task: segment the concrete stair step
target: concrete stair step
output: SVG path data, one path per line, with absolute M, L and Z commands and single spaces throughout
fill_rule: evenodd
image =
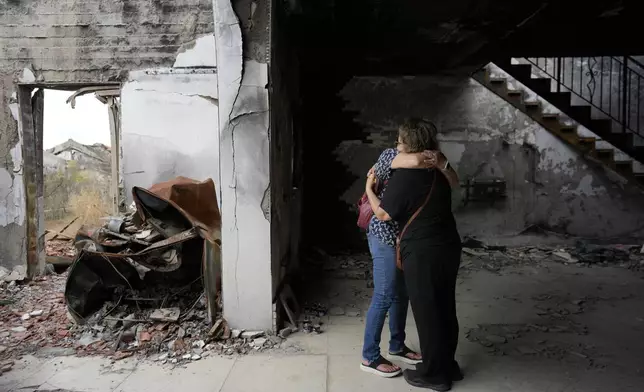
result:
M 621 160 L 619 161 L 615 161 L 615 168 L 617 172 L 621 174 L 630 176 L 633 175 L 633 164 L 632 160 Z

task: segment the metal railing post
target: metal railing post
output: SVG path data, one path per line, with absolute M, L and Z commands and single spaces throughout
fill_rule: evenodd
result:
M 622 70 L 622 100 L 621 104 L 622 104 L 621 110 L 622 129 L 624 133 L 626 133 L 627 127 L 627 112 L 628 82 L 628 57 L 624 55 L 623 59 Z
M 562 57 L 558 57 L 557 60 L 557 74 L 556 78 L 557 84 L 557 91 L 558 93 L 561 92 L 561 86 L 562 80 L 561 82 L 562 70 Z

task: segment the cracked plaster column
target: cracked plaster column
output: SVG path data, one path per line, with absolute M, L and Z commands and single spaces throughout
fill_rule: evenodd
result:
M 224 317 L 233 328 L 271 329 L 273 323 L 271 264 L 269 138 L 268 63 L 245 58 L 240 24 L 230 0 L 213 0 L 218 71 L 220 143 L 220 174 L 219 185 L 222 209 L 222 282 Z M 268 41 L 268 30 L 265 37 Z

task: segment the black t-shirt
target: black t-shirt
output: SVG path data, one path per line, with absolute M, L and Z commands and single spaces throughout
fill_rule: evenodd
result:
M 427 245 L 437 245 L 456 242 L 460 243 L 460 239 L 451 207 L 451 188 L 447 179 L 438 169 L 398 169 L 393 174 L 389 181 L 380 205 L 400 226 L 401 230 L 426 199 L 428 194 L 433 187 L 431 198 L 427 204 L 405 232 L 403 240 L 422 240 Z

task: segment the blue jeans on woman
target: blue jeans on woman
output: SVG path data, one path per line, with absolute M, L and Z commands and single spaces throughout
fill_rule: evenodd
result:
M 406 337 L 405 329 L 409 300 L 404 285 L 398 284 L 400 271 L 396 268 L 396 252 L 395 248 L 385 244 L 372 234 L 368 234 L 368 242 L 373 261 L 374 290 L 372 300 L 367 313 L 362 358 L 370 363 L 378 359 L 380 355 L 380 347 L 381 335 L 387 313 L 389 312 L 389 324 L 391 335 L 389 343 L 389 353 L 398 353 L 403 350 Z

